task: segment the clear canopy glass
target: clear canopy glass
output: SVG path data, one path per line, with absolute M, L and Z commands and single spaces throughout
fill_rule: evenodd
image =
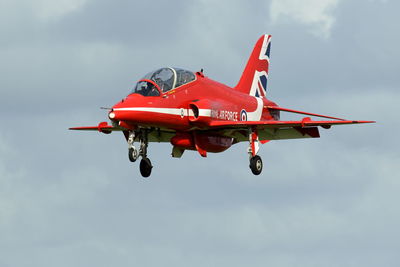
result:
M 197 79 L 194 73 L 190 71 L 182 69 L 176 68 L 162 68 L 155 71 L 149 73 L 142 78 L 137 84 L 134 89 L 134 93 L 140 94 L 144 96 L 158 96 L 161 94 L 186 84 Z

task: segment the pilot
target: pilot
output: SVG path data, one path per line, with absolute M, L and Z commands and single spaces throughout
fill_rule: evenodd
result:
M 147 96 L 148 93 L 150 89 L 149 88 L 149 83 L 145 82 L 147 83 L 143 83 L 140 88 L 141 93 L 143 96 Z
M 150 89 L 147 95 L 150 96 L 159 96 L 160 94 L 157 88 L 153 85 L 151 85 Z
M 190 73 L 186 72 L 184 72 L 182 73 L 180 79 L 181 77 L 181 83 L 184 84 L 188 83 L 190 81 L 191 77 Z

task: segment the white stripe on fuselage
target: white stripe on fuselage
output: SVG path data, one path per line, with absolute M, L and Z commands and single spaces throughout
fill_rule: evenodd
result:
M 149 112 L 163 114 L 173 115 L 177 115 L 182 116 L 182 110 L 183 112 L 183 116 L 194 116 L 194 114 L 192 110 L 190 110 L 182 108 L 159 108 L 139 107 L 134 107 L 130 108 L 116 108 L 113 110 L 118 111 L 136 111 Z M 209 109 L 199 109 L 199 116 L 207 117 L 211 117 L 211 110 Z
M 194 116 L 194 112 L 190 109 L 189 110 L 185 108 L 161 108 L 139 107 L 132 107 L 130 108 L 114 108 L 114 111 L 134 111 L 149 112 L 163 114 L 182 116 L 182 112 L 184 117 L 190 116 Z M 257 107 L 255 111 L 251 112 L 247 112 L 247 120 L 250 121 L 259 121 L 261 118 L 263 107 L 263 101 L 262 99 L 258 97 L 253 97 L 256 99 L 257 103 Z M 211 117 L 211 109 L 199 109 L 199 116 L 204 117 Z

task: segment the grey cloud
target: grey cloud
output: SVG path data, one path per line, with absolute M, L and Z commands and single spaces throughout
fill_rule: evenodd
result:
M 176 39 L 179 29 L 184 22 L 182 19 L 188 5 L 185 1 L 161 1 L 156 3 L 140 1 L 119 1 L 115 2 L 107 1 L 89 1 L 83 8 L 71 15 L 63 18 L 50 27 L 52 36 L 57 39 L 82 42 L 122 42 L 126 44 L 132 44 L 134 49 L 138 45 L 157 48 L 160 44 Z
M 2 36 L 18 36 L 22 39 L 1 37 L 1 57 L 0 104 L 3 117 L 0 136 L 0 263 L 4 266 L 75 266 L 146 265 L 241 266 L 251 264 L 255 266 L 319 266 L 329 264 L 341 266 L 393 266 L 397 263 L 399 214 L 395 205 L 398 201 L 397 167 L 399 162 L 396 143 L 397 83 L 396 68 L 399 55 L 390 29 L 396 25 L 395 14 L 397 5 L 394 1 L 361 3 L 357 1 L 341 2 L 334 13 L 336 20 L 331 39 L 321 40 L 311 35 L 300 25 L 274 25 L 268 23 L 268 3 L 255 2 L 251 4 L 240 2 L 234 7 L 225 1 L 215 4 L 202 1 L 184 5 L 183 9 L 177 9 L 179 2 L 158 3 L 162 8 L 154 9 L 146 3 L 92 1 L 77 11 L 47 25 L 26 16 L 31 25 L 20 23 L 9 29 L 1 28 Z M 263 175 L 256 177 L 249 173 L 246 144 L 236 145 L 223 154 L 215 154 L 204 160 L 195 152 L 186 152 L 181 160 L 170 158 L 170 144 L 150 144 L 150 155 L 155 167 L 151 179 L 141 179 L 137 166 L 128 162 L 125 141 L 121 134 L 79 133 L 66 131 L 68 126 L 94 124 L 107 118 L 99 106 L 111 105 L 125 95 L 138 77 L 160 65 L 175 65 L 195 69 L 205 67 L 208 76 L 232 85 L 237 81 L 256 39 L 263 33 L 273 33 L 270 85 L 270 97 L 284 106 L 357 119 L 376 119 L 379 124 L 335 127 L 322 131 L 320 139 L 271 142 L 263 146 L 261 152 L 265 165 Z M 151 29 L 163 25 L 160 44 L 147 42 L 154 37 Z M 371 37 L 369 30 L 382 33 L 378 41 Z M 22 38 L 22 32 L 30 27 L 36 30 Z M 378 73 L 379 78 L 364 79 L 371 72 Z M 149 13 L 155 14 L 154 20 L 144 23 Z M 374 21 L 370 19 L 373 10 L 377 10 Z M 16 15 L 16 21 L 24 21 Z
M 299 26 L 279 26 L 280 34 L 274 40 L 274 54 L 272 54 L 271 84 L 274 83 L 275 88 L 283 88 L 290 90 L 292 94 L 297 95 L 315 90 L 323 90 L 327 91 L 338 90 L 356 91 L 378 90 L 383 87 L 396 90 L 399 79 L 396 71 L 399 67 L 396 59 L 400 54 L 393 44 L 398 42 L 398 35 L 393 34 L 397 19 L 396 11 L 397 3 L 393 1 L 382 2 L 370 1 L 361 4 L 357 1 L 348 1 L 342 3 L 335 12 L 336 21 L 329 41 L 318 39 L 303 32 Z M 284 35 L 285 39 L 281 39 Z

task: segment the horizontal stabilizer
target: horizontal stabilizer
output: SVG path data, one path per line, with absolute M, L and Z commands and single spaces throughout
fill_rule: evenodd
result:
M 345 119 L 339 118 L 334 117 L 330 116 L 323 115 L 312 113 L 300 111 L 284 108 L 276 106 L 268 106 L 266 107 L 270 110 L 275 110 L 287 112 L 301 114 L 306 115 L 319 117 L 332 119 L 337 120 L 345 121 Z

